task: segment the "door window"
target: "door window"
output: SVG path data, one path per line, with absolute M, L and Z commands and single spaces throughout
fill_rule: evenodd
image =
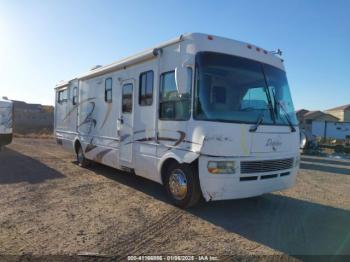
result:
M 125 113 L 132 113 L 133 101 L 132 102 L 133 98 L 132 96 L 133 92 L 133 85 L 130 83 L 123 85 L 122 92 L 122 112 Z

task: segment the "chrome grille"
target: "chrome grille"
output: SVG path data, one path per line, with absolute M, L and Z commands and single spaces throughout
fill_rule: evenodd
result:
M 289 158 L 285 159 L 272 160 L 256 161 L 242 161 L 240 165 L 240 169 L 242 174 L 257 173 L 270 172 L 282 170 L 291 169 L 293 166 L 294 159 L 292 158 Z

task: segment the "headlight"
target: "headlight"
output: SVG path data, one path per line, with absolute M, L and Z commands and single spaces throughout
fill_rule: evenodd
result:
M 208 171 L 209 173 L 216 174 L 234 174 L 235 172 L 235 162 L 233 161 L 208 161 L 208 167 L 207 165 Z

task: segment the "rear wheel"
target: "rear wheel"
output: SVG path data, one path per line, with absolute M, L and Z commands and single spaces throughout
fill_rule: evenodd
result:
M 90 161 L 87 159 L 86 159 L 82 148 L 80 144 L 79 144 L 77 148 L 77 152 L 76 154 L 78 165 L 81 167 L 88 167 L 90 165 Z
M 201 197 L 201 193 L 197 171 L 195 167 L 188 164 L 180 164 L 176 162 L 172 162 L 167 169 L 165 179 L 165 186 L 167 193 L 170 197 L 173 203 L 177 206 L 183 208 L 187 208 L 196 205 L 199 201 Z

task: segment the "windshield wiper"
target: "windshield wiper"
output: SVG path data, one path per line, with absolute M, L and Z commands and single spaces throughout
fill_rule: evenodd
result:
M 276 101 L 276 98 L 275 100 L 277 105 L 282 109 L 284 113 L 283 115 L 287 121 L 289 126 L 290 126 L 291 130 L 291 132 L 295 132 L 296 130 L 292 123 L 286 110 L 284 107 L 280 102 L 281 101 Z
M 263 123 L 264 116 L 264 112 L 262 112 L 258 118 L 258 119 L 255 125 L 250 128 L 249 131 L 252 132 L 256 132 L 257 128 Z
M 285 118 L 287 122 L 291 129 L 291 132 L 295 132 L 296 130 L 291 121 L 285 108 L 284 109 L 284 105 L 278 100 L 277 101 L 276 95 L 274 91 L 272 91 L 274 101 L 275 105 L 275 113 L 277 117 L 277 111 L 278 113 L 277 106 L 278 106 L 282 109 L 284 113 L 283 115 Z

